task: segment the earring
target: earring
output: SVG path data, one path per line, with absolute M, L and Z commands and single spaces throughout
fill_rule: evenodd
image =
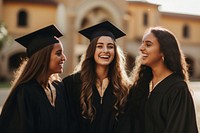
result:
M 162 58 L 162 59 L 164 63 L 164 59 L 165 59 L 163 55 Z

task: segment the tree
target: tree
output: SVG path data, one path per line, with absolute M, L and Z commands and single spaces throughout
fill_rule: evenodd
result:
M 6 28 L 4 23 L 0 21 L 0 51 L 2 49 L 3 45 L 7 39 L 8 35 L 8 32 Z

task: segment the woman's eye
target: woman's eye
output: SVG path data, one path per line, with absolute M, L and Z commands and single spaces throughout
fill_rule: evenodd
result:
M 150 43 L 146 43 L 146 45 L 147 47 L 153 45 Z
M 56 54 L 56 55 L 60 56 L 62 53 L 61 51 L 57 51 Z
M 97 44 L 97 48 L 102 48 L 104 46 L 98 45 Z
M 108 46 L 109 49 L 113 49 L 115 47 L 111 45 Z

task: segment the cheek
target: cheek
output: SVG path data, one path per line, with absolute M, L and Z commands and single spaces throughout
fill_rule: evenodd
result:
M 50 62 L 50 67 L 57 65 L 59 61 L 59 59 L 55 57 L 51 57 Z
M 94 56 L 95 59 L 98 58 L 99 52 L 100 51 L 96 50 L 95 49 Z
M 50 62 L 49 68 L 50 66 L 50 69 L 54 68 L 55 64 L 55 63 L 52 59 Z
M 115 51 L 113 50 L 111 50 L 110 53 L 113 58 L 114 58 L 115 54 Z
M 159 49 L 155 49 L 154 52 L 155 56 L 159 57 L 160 58 L 162 54 Z

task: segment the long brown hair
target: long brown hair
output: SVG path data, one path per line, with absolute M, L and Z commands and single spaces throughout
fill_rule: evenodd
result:
M 25 83 L 31 80 L 32 79 L 37 79 L 39 76 L 41 80 L 40 84 L 43 85 L 47 85 L 49 80 L 51 79 L 56 80 L 61 80 L 59 76 L 57 74 L 53 74 L 49 79 L 48 73 L 50 60 L 51 52 L 54 46 L 55 45 L 50 45 L 40 50 L 34 54 L 28 59 L 25 59 L 18 69 L 16 71 L 14 75 L 14 79 L 12 83 L 11 91 L 10 96 L 16 88 L 21 84 Z
M 80 70 L 81 75 L 82 85 L 80 99 L 80 103 L 82 110 L 82 116 L 87 119 L 89 119 L 92 121 L 95 117 L 95 109 L 92 105 L 92 93 L 93 95 L 92 87 L 95 85 L 97 76 L 96 75 L 95 66 L 96 64 L 94 59 L 94 55 L 96 47 L 97 42 L 99 38 L 98 36 L 97 38 L 93 39 L 89 45 L 87 49 L 85 54 L 83 56 L 79 65 L 79 67 L 77 67 L 76 72 Z M 125 69 L 126 65 L 124 53 L 120 50 L 119 46 L 116 46 L 116 43 L 114 46 L 115 52 L 115 56 L 109 67 L 108 76 L 109 80 L 110 80 L 114 87 L 113 93 L 116 97 L 116 101 L 114 107 L 117 111 L 116 116 L 120 113 L 122 113 L 125 105 L 127 101 L 127 96 L 129 91 L 130 83 Z

